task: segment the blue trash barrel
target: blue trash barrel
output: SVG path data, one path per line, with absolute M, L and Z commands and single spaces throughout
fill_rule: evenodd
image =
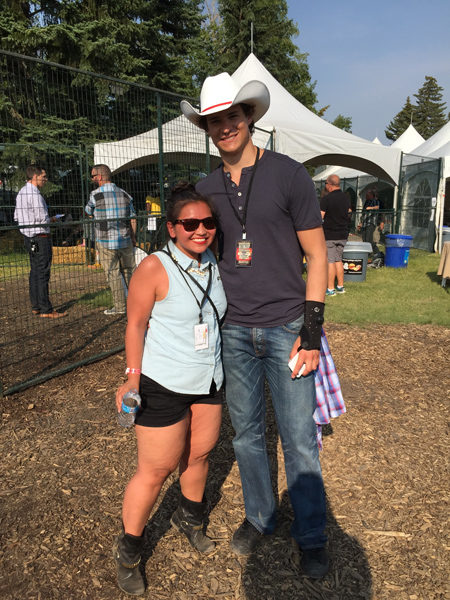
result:
M 393 268 L 406 268 L 408 264 L 409 255 L 412 244 L 413 237 L 406 235 L 399 235 L 389 234 L 385 236 L 385 266 Z

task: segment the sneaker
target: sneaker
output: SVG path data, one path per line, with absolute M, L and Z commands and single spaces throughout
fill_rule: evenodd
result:
M 310 578 L 317 579 L 323 578 L 328 573 L 329 567 L 329 559 L 325 547 L 315 548 L 302 550 L 301 566 L 304 574 L 305 575 Z
M 104 314 L 107 315 L 114 315 L 125 314 L 126 312 L 126 310 L 117 310 L 114 306 L 113 308 L 104 310 Z
M 327 289 L 326 294 L 326 296 L 335 296 L 336 294 L 335 290 L 333 289 Z
M 340 287 L 341 286 L 336 286 L 335 291 L 336 293 L 340 293 L 341 294 L 346 293 L 346 290 L 344 286 Z
M 245 519 L 241 525 L 235 532 L 232 538 L 230 545 L 233 552 L 239 555 L 247 555 L 252 553 L 262 535 L 247 519 Z

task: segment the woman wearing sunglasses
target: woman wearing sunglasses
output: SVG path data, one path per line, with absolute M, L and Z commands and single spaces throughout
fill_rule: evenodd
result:
M 177 186 L 167 204 L 166 218 L 169 240 L 165 247 L 144 259 L 134 273 L 130 284 L 127 309 L 128 321 L 125 338 L 128 380 L 117 391 L 116 404 L 119 411 L 123 395 L 132 388 L 139 389 L 142 402 L 135 421 L 138 450 L 138 469 L 126 488 L 122 512 L 123 530 L 115 541 L 113 550 L 121 589 L 130 594 L 141 595 L 146 588 L 138 566 L 144 542 L 145 526 L 165 479 L 178 467 L 181 490 L 180 503 L 171 520 L 172 525 L 186 536 L 193 547 L 202 552 L 211 552 L 216 544 L 203 533 L 203 521 L 206 511 L 205 487 L 209 453 L 217 442 L 221 420 L 223 371 L 221 362 L 220 321 L 226 310 L 226 301 L 215 258 L 210 248 L 216 233 L 217 212 L 211 200 L 197 193 L 193 185 L 184 183 Z

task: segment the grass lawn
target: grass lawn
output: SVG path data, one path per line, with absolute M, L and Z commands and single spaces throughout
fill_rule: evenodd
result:
M 366 282 L 345 282 L 346 293 L 326 298 L 325 320 L 331 322 L 365 326 L 374 323 L 408 323 L 440 325 L 450 327 L 450 283 L 445 289 L 441 285 L 441 277 L 436 276 L 441 256 L 412 248 L 407 268 L 385 268 L 377 269 L 367 268 Z

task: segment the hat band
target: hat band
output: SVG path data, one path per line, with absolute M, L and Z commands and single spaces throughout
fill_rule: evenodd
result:
M 228 102 L 221 103 L 219 104 L 213 105 L 201 111 L 203 113 L 207 111 L 211 110 L 220 106 L 223 106 L 232 104 L 232 101 L 228 101 Z

